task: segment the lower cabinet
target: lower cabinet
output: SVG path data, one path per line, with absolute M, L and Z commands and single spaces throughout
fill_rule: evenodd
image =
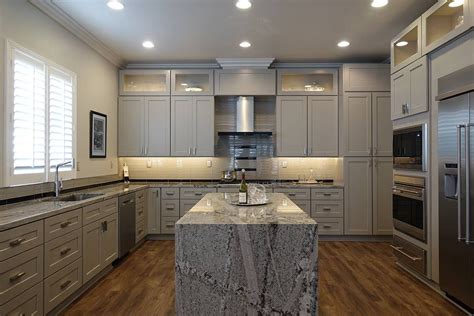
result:
M 189 210 L 193 208 L 193 206 L 199 202 L 199 198 L 198 200 L 180 200 L 179 212 L 180 217 L 184 216 Z
M 174 234 L 175 232 L 175 225 L 176 223 L 179 219 L 179 217 L 162 217 L 161 224 L 161 233 L 164 234 Z
M 373 177 L 373 235 L 392 235 L 393 233 L 392 195 L 393 179 L 393 159 L 390 157 L 385 157 L 381 158 L 374 158 Z
M 343 225 L 344 219 L 342 218 L 319 218 L 317 219 L 318 225 L 318 229 L 319 235 L 343 235 L 344 231 L 344 223 Z
M 160 233 L 161 223 L 161 188 L 150 188 L 148 191 L 148 201 L 147 224 L 147 230 L 149 234 L 156 234 Z
M 73 263 L 62 269 L 44 280 L 44 305 L 45 313 L 47 313 L 53 309 L 82 286 L 82 261 L 79 259 Z
M 34 286 L 17 296 L 13 299 L 0 307 L 0 315 L 36 315 L 38 316 L 43 315 L 43 281 Z
M 148 215 L 147 194 L 147 190 L 141 190 L 135 193 L 136 201 L 135 227 L 135 242 L 137 243 L 145 237 L 147 233 L 147 223 L 146 223 Z

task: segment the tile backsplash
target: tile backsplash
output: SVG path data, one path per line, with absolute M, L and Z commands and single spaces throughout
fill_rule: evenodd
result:
M 165 158 L 120 158 L 120 166 L 125 163 L 129 166 L 130 176 L 131 179 L 155 180 L 219 180 L 221 177 L 221 172 L 229 169 L 232 164 L 231 158 L 216 157 L 186 158 L 169 157 Z M 257 169 L 256 173 L 249 173 L 249 179 L 274 180 L 297 180 L 304 177 L 311 177 L 319 179 L 333 179 L 336 181 L 343 181 L 343 158 L 257 158 Z

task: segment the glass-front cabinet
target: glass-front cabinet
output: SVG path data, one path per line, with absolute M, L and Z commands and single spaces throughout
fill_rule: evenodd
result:
M 213 87 L 214 85 L 213 70 L 201 69 L 194 69 L 188 70 L 181 69 L 177 70 L 171 70 L 171 95 L 213 95 L 214 91 Z
M 284 69 L 278 70 L 277 83 L 278 90 L 277 95 L 338 95 L 338 69 L 326 68 L 328 69 Z
M 170 70 L 152 70 L 130 69 L 120 70 L 120 95 L 170 95 Z
M 392 40 L 391 45 L 391 72 L 392 74 L 406 66 L 416 60 L 422 56 L 421 45 L 421 17 L 412 23 L 405 29 L 396 37 Z
M 426 54 L 469 29 L 472 25 L 473 22 L 469 12 L 469 6 L 473 5 L 474 1 L 470 0 L 441 0 L 422 15 L 422 53 Z

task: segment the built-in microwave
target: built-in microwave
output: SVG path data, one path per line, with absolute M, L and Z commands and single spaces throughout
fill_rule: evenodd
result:
M 393 165 L 394 169 L 406 169 L 422 171 L 426 171 L 427 143 L 427 123 L 393 130 Z

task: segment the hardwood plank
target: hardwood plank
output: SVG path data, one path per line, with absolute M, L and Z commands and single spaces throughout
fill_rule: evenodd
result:
M 320 315 L 464 315 L 459 310 L 424 284 L 396 266 L 395 261 L 388 243 L 362 242 L 333 242 L 325 241 L 319 243 L 319 261 L 320 281 L 319 285 L 320 301 L 319 309 Z M 95 286 L 83 295 L 65 311 L 64 315 L 174 315 L 175 286 L 174 281 L 174 241 L 146 241 L 143 246 L 125 259 L 121 264 Z

